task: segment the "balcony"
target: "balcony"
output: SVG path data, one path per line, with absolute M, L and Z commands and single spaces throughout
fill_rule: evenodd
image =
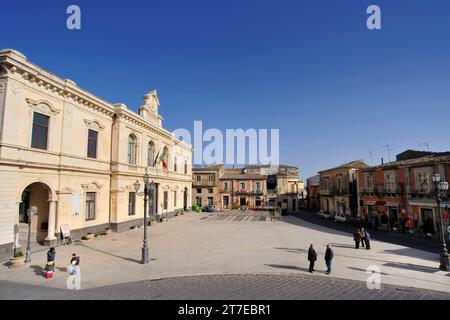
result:
M 206 181 L 202 180 L 200 181 L 194 180 L 193 185 L 195 187 L 211 187 L 215 186 L 214 182 L 212 181 Z
M 380 197 L 381 196 L 399 196 L 403 194 L 404 194 L 404 184 L 400 184 L 398 185 L 377 185 L 377 186 L 374 191 L 374 194 Z
M 411 197 L 416 198 L 435 198 L 435 195 L 433 191 L 426 189 L 411 189 L 409 194 L 410 194 Z
M 262 196 L 263 194 L 264 193 L 260 190 L 247 190 L 243 189 L 235 192 L 236 195 L 247 195 Z
M 348 188 L 340 188 L 334 187 L 336 188 L 333 188 L 331 192 L 332 192 L 332 195 L 347 195 L 349 193 Z

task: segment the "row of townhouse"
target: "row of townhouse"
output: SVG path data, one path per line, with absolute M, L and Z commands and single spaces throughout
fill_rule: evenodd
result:
M 298 168 L 290 166 L 282 165 L 273 170 L 269 166 L 253 165 L 248 165 L 242 168 L 226 168 L 221 164 L 193 168 L 193 197 L 192 202 L 201 207 L 208 205 L 214 205 L 220 209 L 236 209 L 240 208 L 259 209 L 269 209 L 280 208 L 285 211 L 296 211 L 300 209 L 306 199 L 306 192 L 303 181 L 299 177 L 299 173 Z
M 409 218 L 412 222 L 413 230 L 417 232 L 427 230 L 438 238 L 442 233 L 442 224 L 448 234 L 450 202 L 448 195 L 441 204 L 441 209 L 439 213 L 436 197 L 436 187 L 433 181 L 433 175 L 439 174 L 443 181 L 450 181 L 450 152 L 437 153 L 408 150 L 398 155 L 396 161 L 375 166 L 369 166 L 361 160 L 354 161 L 334 168 L 321 171 L 318 175 L 307 180 L 308 200 L 308 208 L 312 210 L 319 210 L 333 215 L 340 214 L 355 216 L 361 216 L 381 228 L 401 230 Z

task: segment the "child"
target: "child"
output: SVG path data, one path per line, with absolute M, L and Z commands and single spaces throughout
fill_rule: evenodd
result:
M 77 253 L 73 253 L 72 255 L 71 262 L 72 270 L 72 274 L 76 274 L 77 273 L 77 269 L 79 265 L 80 261 L 80 257 L 75 254 Z

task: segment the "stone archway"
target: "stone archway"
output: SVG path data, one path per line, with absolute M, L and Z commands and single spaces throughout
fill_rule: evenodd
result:
M 56 207 L 56 203 L 53 197 L 51 188 L 46 184 L 41 182 L 30 183 L 22 192 L 21 199 L 18 212 L 20 225 L 19 229 L 20 231 L 19 239 L 21 242 L 26 241 L 28 230 L 28 221 L 27 210 L 32 207 L 37 207 L 37 213 L 31 220 L 31 241 L 35 243 L 46 245 L 53 245 L 56 241 L 55 233 Z

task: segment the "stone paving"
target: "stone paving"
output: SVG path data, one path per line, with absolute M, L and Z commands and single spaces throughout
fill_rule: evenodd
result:
M 398 287 L 387 285 L 382 286 L 380 290 L 368 290 L 365 283 L 355 281 L 338 279 L 319 276 L 284 274 L 239 274 L 235 275 L 217 275 L 178 277 L 132 282 L 110 286 L 78 291 L 55 289 L 12 283 L 0 282 L 0 299 L 45 300 L 137 300 L 362 300 L 450 300 L 450 294 L 427 290 Z
M 57 247 L 56 274 L 54 279 L 48 280 L 42 276 L 45 263 L 45 252 L 33 253 L 31 264 L 19 269 L 8 269 L 4 264 L 0 264 L 0 280 L 19 284 L 64 289 L 67 277 L 65 270 L 74 251 L 81 256 L 82 280 L 82 289 L 89 289 L 144 280 L 167 279 L 174 277 L 237 274 L 250 276 L 256 274 L 307 276 L 315 279 L 324 276 L 325 266 L 323 259 L 326 244 L 331 243 L 335 252 L 333 277 L 350 280 L 366 281 L 368 276 L 366 271 L 369 266 L 375 265 L 381 268 L 383 285 L 390 285 L 419 288 L 450 293 L 450 274 L 438 270 L 438 258 L 436 254 L 399 245 L 373 240 L 372 245 L 373 250 L 353 249 L 353 238 L 346 233 L 310 223 L 294 217 L 282 217 L 278 219 L 241 218 L 221 216 L 224 214 L 190 213 L 167 222 L 150 227 L 150 252 L 153 259 L 149 265 L 140 265 L 140 258 L 143 233 L 142 229 L 102 237 L 68 246 Z M 310 243 L 314 243 L 319 256 L 316 273 L 311 276 L 307 272 L 307 250 Z M 336 281 L 331 276 L 329 281 Z

